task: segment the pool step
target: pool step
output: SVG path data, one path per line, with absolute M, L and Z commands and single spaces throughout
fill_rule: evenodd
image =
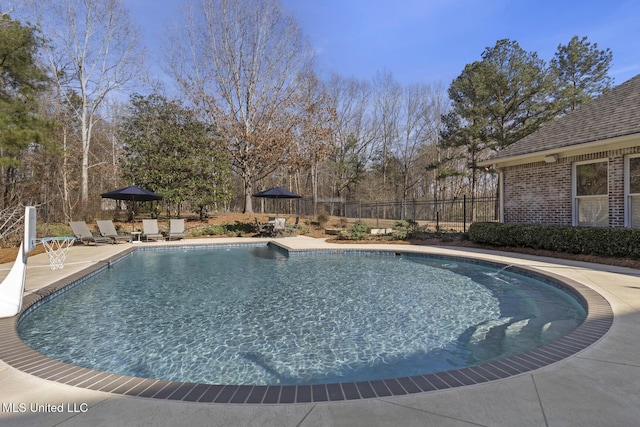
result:
M 579 323 L 575 320 L 558 320 L 546 323 L 542 329 L 542 339 L 547 343 L 552 342 L 561 337 L 566 335 L 579 326 Z
M 530 323 L 530 319 L 527 318 L 510 324 L 506 330 L 503 345 L 503 350 L 509 354 L 513 354 L 525 351 L 530 349 L 530 344 L 532 340 L 538 342 L 540 332 L 536 330 L 532 323 Z
M 511 318 L 502 318 L 485 323 L 477 326 L 468 343 L 468 347 L 476 360 L 483 360 L 492 359 L 501 355 L 506 330 L 511 321 Z
M 532 340 L 535 346 L 545 344 L 575 328 L 574 322 L 558 321 L 547 323 L 544 328 L 533 318 L 527 318 L 518 320 L 511 318 L 503 318 L 480 326 L 476 329 L 468 343 L 468 347 L 476 360 L 488 360 L 511 354 L 523 352 L 531 349 Z

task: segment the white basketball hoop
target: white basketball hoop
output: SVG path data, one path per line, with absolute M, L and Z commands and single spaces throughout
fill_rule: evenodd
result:
M 64 264 L 69 247 L 73 245 L 76 237 L 50 237 L 46 238 L 37 239 L 37 243 L 41 243 L 45 249 L 49 259 L 51 270 L 62 269 Z

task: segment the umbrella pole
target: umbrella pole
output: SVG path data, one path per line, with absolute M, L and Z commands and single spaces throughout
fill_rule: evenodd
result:
M 135 226 L 134 228 L 135 222 L 135 202 L 132 198 L 131 203 L 132 212 L 131 231 L 134 232 L 135 230 Z

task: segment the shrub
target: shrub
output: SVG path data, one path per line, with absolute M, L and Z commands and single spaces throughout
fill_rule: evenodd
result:
M 245 234 L 251 233 L 255 231 L 255 224 L 250 222 L 246 222 L 235 221 L 235 224 L 229 224 L 227 223 L 223 224 L 228 235 L 232 235 L 241 236 Z
M 408 236 L 407 230 L 405 229 L 400 228 L 396 228 L 393 233 L 391 237 L 395 240 L 403 240 L 407 238 Z M 387 237 L 389 236 L 384 236 Z
M 369 236 L 369 227 L 365 222 L 361 221 L 356 221 L 353 225 L 348 231 L 348 233 L 351 237 L 351 239 L 356 240 L 366 240 Z
M 409 224 L 407 221 L 403 220 L 399 220 L 394 223 L 394 227 L 393 238 L 399 240 L 403 240 L 407 238 L 409 234 L 408 231 Z
M 316 218 L 317 221 L 320 226 L 320 227 L 324 227 L 325 225 L 329 220 L 329 216 L 325 214 L 321 213 L 323 214 L 318 214 Z
M 470 241 L 481 244 L 508 247 L 523 247 L 597 256 L 622 257 L 640 258 L 640 230 L 625 228 L 580 227 L 532 224 L 475 223 L 470 226 L 468 234 Z
M 47 237 L 73 236 L 73 232 L 68 224 L 56 223 L 37 223 L 36 227 L 38 236 Z
M 211 224 L 213 225 L 209 225 L 201 230 L 202 234 L 207 235 L 220 235 L 227 234 L 227 231 L 224 224 Z
M 393 235 L 395 239 L 403 240 L 408 238 L 412 238 L 416 237 L 420 230 L 419 224 L 413 220 L 399 220 L 394 223 L 394 231 Z
M 365 240 L 370 237 L 369 230 L 369 226 L 363 221 L 357 221 L 349 228 L 345 230 L 340 230 L 337 238 L 341 240 Z
M 192 236 L 211 235 L 215 236 L 226 235 L 232 237 L 240 237 L 246 234 L 255 232 L 255 224 L 248 222 L 248 223 L 236 221 L 235 223 L 212 224 L 205 227 L 200 230 L 191 232 Z

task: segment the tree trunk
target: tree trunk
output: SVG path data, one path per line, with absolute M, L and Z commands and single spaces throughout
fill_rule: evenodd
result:
M 314 162 L 311 173 L 312 180 L 313 204 L 313 215 L 315 218 L 317 214 L 318 192 L 318 164 Z
M 70 220 L 72 217 L 72 213 L 70 196 L 69 192 L 68 165 L 68 157 L 69 159 L 68 150 L 69 148 L 67 142 L 67 130 L 66 126 L 63 126 L 62 145 L 62 180 L 63 184 L 62 188 L 63 204 L 63 214 L 66 220 Z
M 252 197 L 252 182 L 250 174 L 245 173 L 243 179 L 244 177 L 244 185 L 245 201 L 243 213 L 253 214 L 252 200 L 251 195 Z

